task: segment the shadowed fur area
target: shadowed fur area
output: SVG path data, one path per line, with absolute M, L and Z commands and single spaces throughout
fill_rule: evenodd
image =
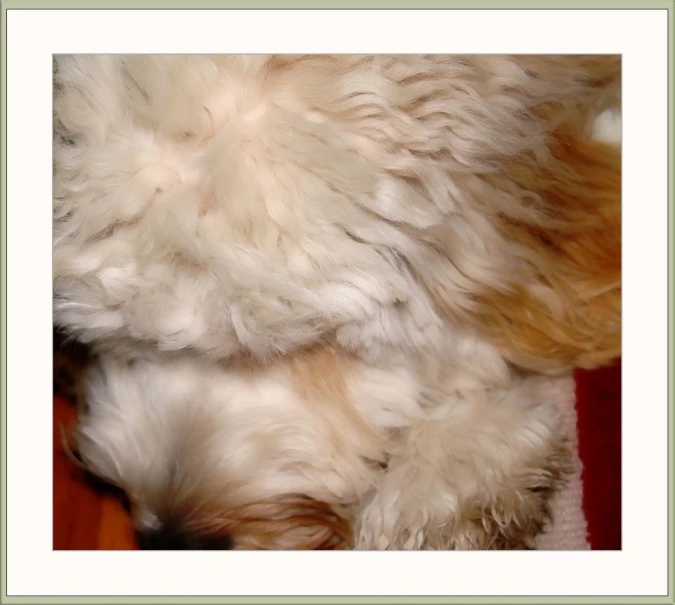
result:
M 86 467 L 130 496 L 136 527 L 156 547 L 262 549 L 528 549 L 549 521 L 548 500 L 563 482 L 569 464 L 559 419 L 547 393 L 570 380 L 571 369 L 605 364 L 621 353 L 621 179 L 620 122 L 621 58 L 617 56 L 423 55 L 65 55 L 54 58 L 54 323 L 70 338 L 91 347 L 93 367 L 86 377 L 86 402 L 74 440 Z

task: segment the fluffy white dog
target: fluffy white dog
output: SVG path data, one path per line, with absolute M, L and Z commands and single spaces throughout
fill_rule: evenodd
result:
M 620 150 L 593 131 L 598 113 L 618 106 L 620 58 L 605 56 L 63 56 L 55 62 L 54 322 L 99 353 L 99 362 L 88 378 L 87 407 L 75 439 L 87 468 L 128 492 L 136 521 L 148 548 L 530 548 L 547 521 L 549 496 L 564 478 L 567 460 L 554 409 L 539 394 L 542 381 L 534 372 L 558 373 L 608 362 L 620 353 L 621 267 Z

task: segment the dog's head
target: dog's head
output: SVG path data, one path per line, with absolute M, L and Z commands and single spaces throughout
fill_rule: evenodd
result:
M 129 500 L 142 547 L 160 549 L 212 549 L 216 548 L 305 549 L 345 548 L 351 544 L 350 519 L 344 506 L 354 502 L 370 486 L 384 456 L 380 440 L 352 404 L 344 389 L 349 389 L 337 367 L 331 367 L 332 353 L 323 352 L 258 369 L 225 367 L 189 358 L 159 363 L 142 359 L 131 363 L 105 359 L 90 374 L 86 410 L 82 413 L 74 440 L 80 458 L 91 472 L 124 490 Z M 369 388 L 376 390 L 380 386 L 372 380 Z

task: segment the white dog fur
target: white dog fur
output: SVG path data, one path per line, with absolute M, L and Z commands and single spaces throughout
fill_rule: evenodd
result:
M 607 362 L 620 352 L 620 165 L 604 126 L 617 102 L 620 62 L 615 57 L 70 56 L 57 58 L 55 72 L 54 321 L 103 355 L 89 385 L 88 406 L 78 434 L 79 451 L 90 469 L 128 491 L 139 527 L 231 536 L 234 548 L 529 548 L 546 521 L 546 499 L 563 478 L 566 462 L 553 408 L 536 396 L 540 380 L 521 370 L 556 372 Z

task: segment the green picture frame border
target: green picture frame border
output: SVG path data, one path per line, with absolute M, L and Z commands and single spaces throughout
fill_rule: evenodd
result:
M 668 131 L 668 166 L 673 171 L 674 120 L 673 69 L 675 65 L 673 40 L 675 4 L 673 0 L 379 0 L 193 0 L 5 0 L 0 3 L 1 34 L 2 46 L 0 92 L 2 111 L 0 126 L 1 141 L 0 242 L 0 385 L 2 447 L 0 451 L 1 462 L 0 505 L 1 510 L 0 559 L 0 603 L 61 604 L 92 603 L 98 604 L 139 603 L 164 605 L 183 603 L 203 604 L 240 603 L 249 605 L 305 603 L 366 605 L 416 603 L 432 605 L 462 603 L 478 605 L 543 603 L 548 604 L 675 604 L 675 565 L 670 565 L 667 596 L 657 597 L 635 595 L 629 596 L 432 596 L 165 596 L 7 596 L 7 549 L 7 438 L 7 138 L 7 13 L 14 10 L 125 9 L 221 9 L 225 10 L 250 9 L 320 10 L 335 9 L 412 9 L 483 10 L 498 9 L 521 10 L 597 9 L 612 10 L 666 10 L 668 14 L 668 88 L 669 100 Z M 668 377 L 669 485 L 668 560 L 674 562 L 675 536 L 673 517 L 673 481 L 675 442 L 673 395 L 673 277 L 674 189 L 672 173 L 669 173 L 668 186 Z

